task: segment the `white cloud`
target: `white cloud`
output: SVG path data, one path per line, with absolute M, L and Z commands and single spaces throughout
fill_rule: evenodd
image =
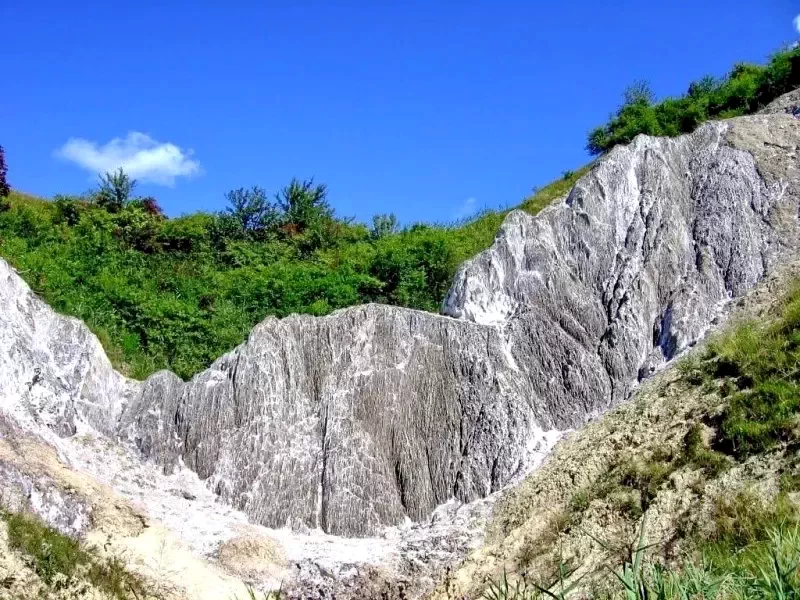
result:
M 176 178 L 196 175 L 202 172 L 199 162 L 191 158 L 193 154 L 192 150 L 185 150 L 171 143 L 162 143 L 141 132 L 132 131 L 124 138 L 115 138 L 103 145 L 81 138 L 70 138 L 55 154 L 59 157 L 72 162 L 95 174 L 113 171 L 121 167 L 133 178 L 147 182 L 173 187 Z
M 455 218 L 462 219 L 471 216 L 475 211 L 477 202 L 474 197 L 469 197 L 463 201 L 454 214 Z
M 800 15 L 797 15 L 794 20 L 793 22 L 795 27 L 799 34 L 800 32 Z

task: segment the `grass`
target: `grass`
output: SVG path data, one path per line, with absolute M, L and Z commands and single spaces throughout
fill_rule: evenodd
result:
M 0 513 L 0 517 L 6 522 L 10 547 L 21 553 L 45 585 L 52 589 L 59 589 L 68 585 L 77 577 L 84 579 L 113 598 L 124 600 L 132 598 L 144 598 L 146 595 L 144 586 L 138 578 L 126 570 L 122 562 L 115 558 L 103 560 L 93 555 L 83 548 L 79 542 L 48 527 L 34 517 L 23 514 L 11 513 Z
M 594 163 L 590 163 L 573 172 L 574 171 L 565 172 L 562 178 L 553 182 L 537 191 L 527 199 L 523 201 L 519 208 L 530 214 L 534 215 L 551 204 L 554 200 L 567 194 L 579 179 L 589 172 Z
M 767 506 L 756 496 L 746 492 L 727 500 L 720 500 L 713 517 L 715 526 L 710 537 L 698 540 L 695 552 L 685 554 L 679 566 L 667 567 L 648 557 L 648 551 L 655 546 L 647 542 L 646 521 L 642 519 L 638 536 L 630 545 L 630 555 L 619 564 L 605 563 L 595 575 L 605 575 L 613 587 L 602 593 L 579 590 L 580 579 L 572 577 L 578 569 L 561 567 L 561 576 L 547 586 L 521 578 L 512 581 L 505 572 L 500 579 L 489 584 L 481 597 L 485 600 L 533 600 L 548 599 L 563 600 L 569 597 L 636 600 L 715 600 L 742 599 L 787 600 L 800 598 L 800 528 L 796 509 L 781 495 L 773 507 Z
M 726 398 L 727 404 L 718 419 L 714 448 L 739 460 L 774 449 L 780 445 L 792 445 L 798 440 L 798 419 L 800 415 L 800 292 L 795 284 L 780 304 L 776 321 L 771 323 L 745 322 L 711 341 L 701 362 L 686 363 L 682 370 L 694 380 L 698 378 L 716 382 L 721 396 Z

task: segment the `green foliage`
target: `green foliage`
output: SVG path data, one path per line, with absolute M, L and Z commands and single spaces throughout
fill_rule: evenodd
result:
M 398 230 L 398 224 L 396 216 L 393 214 L 382 214 L 373 216 L 373 224 L 369 234 L 375 239 L 379 239 L 397 232 Z
M 80 199 L 74 197 L 61 195 L 54 196 L 55 213 L 53 219 L 53 224 L 65 224 L 69 226 L 74 226 L 79 223 L 83 207 Z
M 800 85 L 800 48 L 793 48 L 776 53 L 765 66 L 742 64 L 736 65 L 728 76 L 718 81 L 710 77 L 706 77 L 690 85 L 686 94 L 679 98 L 668 98 L 659 103 L 655 102 L 653 95 L 646 83 L 638 82 L 626 90 L 623 103 L 608 123 L 591 131 L 588 137 L 587 150 L 596 156 L 619 144 L 629 143 L 637 134 L 673 136 L 692 131 L 701 123 L 710 119 L 731 117 L 755 112 L 776 98 Z
M 729 459 L 723 454 L 710 448 L 703 435 L 704 427 L 699 424 L 694 424 L 687 433 L 684 439 L 684 448 L 683 454 L 680 460 L 681 464 L 689 464 L 697 468 L 703 469 L 706 475 L 712 478 L 715 477 L 727 469 L 730 465 Z
M 715 499 L 711 517 L 713 527 L 702 541 L 706 554 L 718 562 L 721 556 L 726 556 L 768 539 L 768 532 L 777 525 L 783 526 L 796 524 L 800 515 L 795 505 L 782 493 L 774 501 L 765 502 L 756 490 L 744 490 L 731 496 L 721 496 Z
M 743 323 L 710 343 L 702 368 L 707 377 L 724 378 L 722 389 L 728 398 L 728 403 L 720 418 L 719 430 L 715 444 L 717 449 L 738 458 L 742 458 L 769 450 L 782 443 L 794 443 L 797 439 L 797 425 L 800 412 L 800 307 L 800 292 L 796 289 L 784 300 L 777 323 L 767 326 L 756 323 Z
M 103 207 L 110 212 L 118 212 L 128 203 L 137 184 L 136 180 L 130 178 L 128 174 L 120 167 L 118 171 L 107 173 L 99 177 L 99 188 L 95 196 L 95 200 L 99 206 Z
M 18 551 L 29 560 L 33 569 L 46 585 L 54 589 L 68 585 L 71 579 L 76 576 L 79 568 L 85 569 L 81 576 L 86 578 L 91 584 L 113 597 L 121 600 L 144 597 L 144 589 L 142 583 L 124 568 L 124 564 L 118 559 L 102 560 L 83 549 L 79 542 L 48 527 L 34 517 L 15 513 L 0 513 L 0 517 L 7 523 L 9 546 Z
M 153 198 L 126 198 L 123 202 L 99 204 L 82 197 L 57 196 L 51 203 L 12 192 L 8 210 L 0 213 L 0 254 L 18 269 L 30 286 L 58 311 L 82 318 L 99 337 L 113 363 L 131 376 L 142 377 L 166 367 L 187 378 L 245 339 L 251 327 L 269 315 L 283 317 L 293 313 L 325 314 L 336 309 L 367 302 L 381 302 L 427 310 L 438 310 L 458 265 L 490 245 L 506 213 L 490 211 L 464 222 L 440 226 L 414 225 L 400 229 L 393 215 L 376 217 L 372 228 L 336 217 L 327 201 L 325 186 L 294 180 L 270 203 L 258 189 L 233 192 L 232 210 L 220 214 L 198 213 L 167 220 Z M 250 215 L 244 218 L 237 206 Z
M 278 219 L 276 207 L 269 201 L 266 191 L 257 186 L 247 189 L 241 188 L 228 192 L 225 196 L 228 203 L 227 212 L 238 224 L 244 232 L 253 233 L 262 232 L 275 225 Z
M 324 184 L 314 185 L 313 179 L 302 181 L 293 178 L 289 185 L 285 187 L 278 193 L 277 198 L 278 207 L 283 212 L 283 230 L 291 235 L 300 234 L 319 226 L 322 222 L 332 219 L 333 211 L 327 200 L 327 188 Z
M 11 547 L 20 551 L 26 556 L 30 557 L 33 562 L 33 569 L 46 585 L 50 585 L 54 583 L 55 576 L 59 573 L 69 577 L 79 565 L 88 562 L 88 558 L 77 541 L 62 535 L 55 531 L 30 518 L 17 514 L 5 514 L 4 518 L 8 528 L 9 543 Z

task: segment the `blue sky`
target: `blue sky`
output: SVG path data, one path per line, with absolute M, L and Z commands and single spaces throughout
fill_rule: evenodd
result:
M 623 89 L 634 80 L 647 79 L 658 96 L 683 93 L 690 81 L 706 74 L 723 75 L 735 61 L 762 61 L 770 52 L 798 37 L 793 21 L 800 3 L 787 0 L 674 0 L 663 4 L 637 0 L 552 2 L 369 2 L 357 0 L 281 2 L 145 2 L 1 2 L 3 91 L 0 97 L 0 143 L 5 147 L 11 186 L 34 194 L 81 193 L 97 179 L 89 172 L 125 159 L 142 182 L 139 192 L 156 196 L 170 215 L 223 208 L 225 190 L 257 184 L 273 192 L 294 176 L 315 178 L 330 185 L 330 199 L 338 213 L 367 220 L 375 213 L 395 212 L 402 221 L 447 221 L 476 209 L 518 203 L 530 190 L 587 161 L 584 145 L 587 131 L 604 121 L 619 103 Z

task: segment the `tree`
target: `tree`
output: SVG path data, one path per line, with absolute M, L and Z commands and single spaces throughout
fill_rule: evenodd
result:
M 327 188 L 324 184 L 314 185 L 313 179 L 301 181 L 295 178 L 275 196 L 279 209 L 283 212 L 284 230 L 293 233 L 301 233 L 310 228 L 317 226 L 333 217 L 333 210 L 327 201 Z
M 6 198 L 10 193 L 10 187 L 7 181 L 7 168 L 5 160 L 5 155 L 4 150 L 2 146 L 0 146 L 0 198 Z
M 117 171 L 112 172 L 108 172 L 100 176 L 100 186 L 96 196 L 96 202 L 110 212 L 119 212 L 130 201 L 132 193 L 137 184 L 136 179 L 131 179 L 129 175 L 120 167 Z
M 637 105 L 641 104 L 648 106 L 654 103 L 655 99 L 655 96 L 650 87 L 648 82 L 639 80 L 641 81 L 636 81 L 625 90 L 624 95 L 624 106 Z
M 271 227 L 277 223 L 278 217 L 275 206 L 269 202 L 266 191 L 258 186 L 254 186 L 249 189 L 241 188 L 230 191 L 224 195 L 229 205 L 225 212 L 236 220 L 244 231 L 250 233 L 262 231 Z
M 378 214 L 373 216 L 373 223 L 370 234 L 373 239 L 379 239 L 394 233 L 398 230 L 398 222 L 396 216 L 392 213 L 390 214 Z
M 695 81 L 690 84 L 686 95 L 692 99 L 700 99 L 708 96 L 715 91 L 718 86 L 717 82 L 713 76 L 705 76 L 699 80 Z

